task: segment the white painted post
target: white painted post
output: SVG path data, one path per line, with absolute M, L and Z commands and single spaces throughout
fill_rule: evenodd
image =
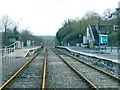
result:
M 10 54 L 10 48 L 8 48 L 8 54 Z
M 14 52 L 15 50 L 15 42 L 14 44 Z
M 21 49 L 21 42 L 19 40 L 18 45 L 18 49 Z

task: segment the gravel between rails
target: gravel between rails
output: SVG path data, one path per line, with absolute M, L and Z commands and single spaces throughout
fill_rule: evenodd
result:
M 94 69 L 93 69 L 88 66 L 83 64 L 78 61 L 75 60 L 70 57 L 61 55 L 64 59 L 65 59 L 73 66 L 86 77 L 91 81 L 97 86 L 100 88 L 120 88 L 120 83 L 119 83 L 116 81 L 107 76 L 106 75 L 99 72 Z
M 31 64 L 27 66 L 27 67 L 21 74 L 16 77 L 14 81 L 10 84 L 9 84 L 7 88 L 16 88 L 21 89 L 19 88 L 26 89 L 24 88 L 34 89 L 38 89 L 42 88 L 42 80 L 43 70 L 44 52 L 42 51 L 32 62 Z
M 48 51 L 48 55 L 47 68 L 46 83 L 46 88 L 89 88 L 87 84 L 85 82 L 84 83 L 82 79 L 80 79 L 80 77 L 75 74 L 62 60 L 49 49 Z
M 86 56 L 78 54 L 76 54 L 64 49 L 61 50 L 69 54 L 70 54 L 75 57 L 78 58 L 78 59 L 88 63 L 103 70 L 117 77 L 120 77 L 120 72 L 119 74 L 120 70 L 119 71 L 120 64 L 113 62 L 112 63 L 110 59 L 110 61 L 106 59 L 102 59 L 98 58 L 97 59 L 93 57 Z M 78 49 L 78 47 L 72 50 L 78 51 L 85 52 L 83 48 L 80 49 L 80 46 Z M 96 54 L 98 52 L 97 50 Z
M 2 83 L 3 83 L 9 79 L 18 69 L 28 61 L 31 57 L 26 57 L 24 58 L 20 57 L 22 58 L 8 57 L 3 57 L 2 60 Z

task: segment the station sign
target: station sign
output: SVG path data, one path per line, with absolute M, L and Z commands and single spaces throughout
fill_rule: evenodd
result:
M 108 35 L 99 34 L 99 40 L 100 42 L 98 43 L 103 44 L 108 44 Z

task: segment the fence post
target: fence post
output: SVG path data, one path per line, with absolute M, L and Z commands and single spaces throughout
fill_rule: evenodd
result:
M 111 53 L 112 51 L 112 45 L 111 47 Z
M 117 53 L 119 53 L 119 45 L 117 48 Z
M 15 44 L 14 42 L 14 44 L 14 52 L 16 47 Z
M 8 48 L 8 54 L 10 54 L 10 48 Z
M 21 46 L 23 49 L 23 43 L 22 41 L 22 46 Z
M 107 49 L 105 45 L 105 51 L 106 53 L 106 49 Z

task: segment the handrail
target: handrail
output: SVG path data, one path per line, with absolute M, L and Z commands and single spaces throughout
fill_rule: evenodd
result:
M 7 46 L 6 46 L 4 50 L 5 54 L 8 54 L 15 51 L 17 49 L 22 49 L 23 47 L 23 42 L 17 41 L 15 41 L 15 42 Z M 12 46 L 14 47 L 11 47 Z
M 11 46 L 15 44 L 16 43 L 13 43 L 7 46 L 6 47 L 6 48 Z

